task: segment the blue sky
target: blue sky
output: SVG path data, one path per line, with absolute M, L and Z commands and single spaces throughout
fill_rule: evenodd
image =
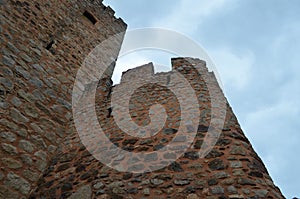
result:
M 150 1 L 140 0 L 121 1 L 117 0 L 105 0 L 104 3 L 111 6 L 119 17 L 123 18 L 128 25 L 128 30 L 147 27 L 157 27 L 170 29 L 182 33 L 198 43 L 203 47 L 215 63 L 224 87 L 225 94 L 239 120 L 243 130 L 257 152 L 263 160 L 273 180 L 287 198 L 300 197 L 300 161 L 299 157 L 300 151 L 299 143 L 300 139 L 300 55 L 300 0 L 215 0 L 203 1 L 181 0 L 154 0 Z M 171 54 L 145 51 L 133 53 L 125 59 L 119 61 L 113 79 L 117 81 L 122 71 L 151 61 L 169 65 Z

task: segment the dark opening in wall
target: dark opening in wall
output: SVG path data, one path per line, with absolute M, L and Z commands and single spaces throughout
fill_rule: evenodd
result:
M 53 39 L 46 47 L 47 50 L 50 50 L 53 44 L 55 43 Z
M 92 21 L 90 22 L 94 24 L 98 21 L 97 20 L 92 14 L 87 11 L 86 11 L 82 14 L 88 19 L 90 20 L 88 21 Z
M 111 117 L 112 111 L 112 107 L 111 107 L 107 109 L 108 111 L 107 118 Z

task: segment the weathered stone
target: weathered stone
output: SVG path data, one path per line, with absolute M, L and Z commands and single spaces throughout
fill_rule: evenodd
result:
M 143 164 L 135 164 L 137 165 L 133 165 L 128 168 L 129 171 L 139 171 L 144 169 L 145 167 L 145 165 Z
M 172 128 L 166 128 L 168 129 L 164 129 L 162 133 L 166 135 L 171 135 L 177 133 L 177 130 Z
M 0 70 L 0 74 L 4 74 L 2 75 L 13 77 L 13 73 L 11 69 L 7 67 L 3 66 L 1 66 Z
M 150 189 L 149 188 L 145 188 L 146 189 L 143 189 L 142 193 L 144 194 L 142 195 L 149 196 L 150 194 Z
M 115 194 L 124 194 L 125 192 L 123 188 L 119 187 L 116 187 L 112 189 L 112 192 Z
M 23 166 L 21 162 L 17 160 L 10 158 L 2 158 L 1 160 L 4 165 L 9 168 L 14 169 L 18 169 L 22 167 Z
M 89 185 L 85 185 L 85 186 L 80 187 L 75 193 L 71 195 L 68 199 L 90 199 L 92 196 L 92 190 L 90 186 Z
M 229 199 L 244 199 L 245 198 L 244 195 L 235 194 L 231 194 L 230 196 L 229 194 Z
M 128 190 L 127 188 L 127 193 L 132 194 L 137 194 L 138 193 L 138 189 L 136 188 L 129 188 Z
M 30 73 L 29 73 L 20 66 L 16 66 L 16 68 L 15 68 L 17 72 L 17 74 L 21 75 L 21 76 L 27 80 L 30 78 Z
M 11 101 L 14 106 L 19 107 L 22 105 L 22 101 L 17 97 L 15 97 L 17 96 L 13 97 Z
M 209 154 L 206 156 L 204 157 L 207 158 L 214 158 L 219 157 L 224 155 L 224 153 L 222 152 L 220 152 L 214 149 L 212 150 L 211 150 Z
M 42 160 L 46 161 L 48 155 L 47 154 L 45 151 L 40 150 L 40 151 L 35 152 L 34 155 Z
M 199 198 L 197 194 L 190 194 L 185 198 L 188 199 L 200 199 L 200 196 Z
M 5 186 L 0 185 L 0 198 L 11 199 L 15 199 L 19 198 L 19 194 L 17 192 L 13 191 L 10 189 L 9 189 Z
M 24 150 L 25 151 L 30 153 L 33 152 L 34 148 L 34 145 L 30 142 L 26 140 L 20 140 L 19 143 L 19 145 L 18 145 L 20 149 Z
M 202 132 L 207 132 L 209 127 L 208 126 L 200 125 L 199 124 L 197 132 L 204 133 Z
M 116 187 L 123 187 L 124 185 L 125 184 L 121 181 L 118 181 L 110 183 L 107 187 L 110 189 Z
M 39 115 L 38 110 L 31 105 L 26 105 L 24 109 L 25 113 L 29 116 L 34 117 L 32 118 L 37 118 Z
M 97 183 L 93 185 L 93 188 L 97 190 L 103 188 L 104 188 L 104 184 L 101 182 L 97 182 Z
M 191 163 L 189 167 L 187 168 L 197 171 L 201 171 L 203 167 L 204 166 L 200 163 L 196 162 L 195 163 Z
M 195 185 L 198 185 L 196 186 L 202 189 L 205 187 L 206 183 L 206 181 L 202 180 L 195 180 Z
M 243 170 L 241 169 L 234 169 L 232 172 L 234 176 L 244 176 L 245 174 Z
M 250 190 L 245 188 L 242 189 L 242 190 L 244 194 L 249 195 L 250 194 Z
M 144 160 L 146 162 L 156 161 L 158 158 L 157 153 L 149 153 L 151 154 L 146 154 Z
M 26 138 L 28 134 L 27 131 L 27 129 L 19 128 L 17 132 L 18 135 L 23 138 Z
M 41 139 L 41 136 L 37 135 L 38 136 L 32 135 L 30 139 L 36 147 L 37 148 L 42 149 L 46 149 L 47 147 L 47 146 L 44 141 L 42 137 Z
M 15 61 L 9 57 L 5 56 L 3 56 L 2 61 L 3 64 L 9 66 L 11 69 L 15 63 Z
M 194 145 L 195 150 L 196 149 L 200 149 L 203 143 L 203 141 L 201 140 L 196 140 L 195 144 Z
M 219 139 L 216 144 L 218 146 L 226 146 L 230 144 L 231 142 L 231 140 L 229 139 Z
M 45 100 L 45 96 L 37 89 L 32 92 L 32 93 L 34 97 L 38 100 L 42 101 Z
M 230 176 L 228 175 L 230 174 L 225 173 L 227 172 L 222 171 L 217 173 L 216 174 L 215 172 L 214 177 L 218 179 L 222 179 Z
M 70 163 L 64 163 L 66 164 L 62 164 L 57 167 L 56 172 L 60 172 L 68 169 L 71 167 Z
M 199 159 L 199 153 L 196 151 L 191 151 L 189 152 L 185 152 L 184 154 L 184 158 L 187 158 L 193 160 Z
M 156 186 L 164 183 L 164 180 L 159 179 L 155 178 L 150 180 L 151 184 L 155 185 Z
M 33 161 L 29 155 L 27 154 L 23 154 L 19 157 L 21 157 L 22 162 L 30 166 L 32 165 Z
M 23 194 L 28 194 L 30 190 L 31 187 L 29 182 L 17 175 L 11 172 L 9 172 L 7 176 L 7 178 L 5 182 L 4 181 L 5 185 L 6 185 L 14 189 L 19 191 Z
M 224 162 L 220 159 L 215 159 L 211 161 L 211 163 L 210 161 L 208 165 L 211 170 L 221 170 L 225 169 L 225 167 Z
M 12 145 L 4 143 L 2 143 L 1 146 L 4 151 L 11 155 L 14 155 L 18 154 L 17 148 Z
M 172 187 L 166 189 L 162 189 L 162 191 L 169 195 L 173 193 L 174 192 L 174 188 Z
M 151 139 L 145 139 L 147 140 L 142 140 L 140 143 L 140 145 L 147 145 L 152 143 L 154 141 Z
M 0 119 L 0 124 L 9 128 L 16 131 L 17 130 L 19 129 L 17 125 L 15 123 L 11 122 L 4 118 L 2 119 Z
M 208 182 L 209 187 L 210 186 L 218 184 L 218 181 L 215 179 L 209 179 Z
M 155 145 L 153 148 L 154 151 L 157 151 L 165 147 L 164 146 L 163 144 L 157 144 L 159 145 Z
M 9 104 L 6 102 L 0 101 L 0 114 L 3 114 L 5 109 L 8 109 L 9 108 Z M 4 94 L 3 93 L 2 91 L 6 89 L 2 89 L 0 85 L 0 96 Z
M 163 157 L 166 159 L 171 159 L 175 160 L 177 156 L 176 153 L 167 152 L 163 154 Z
M 18 123 L 25 123 L 29 122 L 29 119 L 23 115 L 20 111 L 14 108 L 12 108 L 10 114 L 13 120 Z
M 233 145 L 231 149 L 230 154 L 235 155 L 241 155 L 245 156 L 246 154 L 245 150 L 241 146 Z
M 230 163 L 230 167 L 233 168 L 242 168 L 242 162 L 240 161 L 231 161 Z
M 235 183 L 235 180 L 231 178 L 227 178 L 229 179 L 225 179 L 221 181 L 222 184 L 227 185 L 231 185 Z
M 227 189 L 228 193 L 233 194 L 237 194 L 238 193 L 237 189 L 233 186 L 231 186 L 227 187 Z
M 39 173 L 38 173 L 27 169 L 23 171 L 23 175 L 26 179 L 30 181 L 35 182 L 39 179 Z
M 220 186 L 213 186 L 215 187 L 211 187 L 211 193 L 215 195 L 222 194 L 224 194 L 224 188 Z
M 256 185 L 256 184 L 253 180 L 245 178 L 240 178 L 239 180 L 238 178 L 238 183 L 242 185 Z
M 269 192 L 270 191 L 263 189 L 259 189 L 261 190 L 253 190 L 254 193 L 260 198 L 265 198 Z
M 71 183 L 64 183 L 61 187 L 61 189 L 62 193 L 72 190 L 73 187 Z
M 159 174 L 155 176 L 157 178 L 163 180 L 169 180 L 173 178 L 173 174 L 163 173 L 161 174 Z
M 175 185 L 182 186 L 189 184 L 190 184 L 190 181 L 188 180 L 174 180 L 174 182 L 173 182 Z
M 34 86 L 38 88 L 42 88 L 43 87 L 43 83 L 40 79 L 36 77 L 31 77 L 33 78 L 30 78 L 29 82 L 34 85 Z
M 37 160 L 35 163 L 36 166 L 38 170 L 42 172 L 46 169 L 47 165 L 47 162 L 42 160 Z
M 182 135 L 180 135 L 176 136 L 173 140 L 173 142 L 185 142 L 187 140 L 186 136 Z
M 53 145 L 49 145 L 48 148 L 48 152 L 52 154 L 55 153 L 55 152 L 57 148 L 57 147 Z
M 32 62 L 32 59 L 25 53 L 21 53 L 20 55 L 23 60 L 27 62 Z
M 260 177 L 258 178 L 263 178 L 263 174 L 261 172 L 257 171 L 251 171 L 249 174 L 249 176 Z
M 0 77 L 0 84 L 4 85 L 3 86 L 9 90 L 12 90 L 14 88 L 14 84 L 10 79 L 2 77 Z
M 178 172 L 182 172 L 183 170 L 181 166 L 179 166 L 181 165 L 176 162 L 173 162 L 173 164 L 172 162 L 168 168 L 173 171 Z

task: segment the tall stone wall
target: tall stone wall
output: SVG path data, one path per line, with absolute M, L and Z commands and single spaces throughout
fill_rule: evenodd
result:
M 65 140 L 64 149 L 60 151 L 50 164 L 32 196 L 34 198 L 129 198 L 208 198 L 212 199 L 227 198 L 284 198 L 279 189 L 275 186 L 264 165 L 251 146 L 248 140 L 243 133 L 213 74 L 206 69 L 205 62 L 198 59 L 186 58 L 172 59 L 172 72 L 154 74 L 152 63 L 124 72 L 120 84 L 115 86 L 109 86 L 110 79 L 103 79 L 99 82 L 96 97 L 96 110 L 99 122 L 106 136 L 114 144 L 92 138 L 89 146 L 84 146 L 81 141 L 72 122 L 68 129 L 73 133 Z M 192 127 L 188 125 L 186 129 L 182 131 L 179 129 L 182 111 L 178 97 L 171 89 L 180 86 L 174 79 L 175 72 L 179 72 L 188 82 L 195 92 L 199 106 L 199 122 L 195 138 L 182 156 L 169 165 L 157 170 L 153 167 L 160 165 L 165 161 L 174 157 L 174 151 L 184 148 Z M 167 113 L 166 122 L 163 127 L 157 134 L 144 138 L 137 138 L 126 133 L 116 124 L 114 110 L 119 108 L 110 103 L 112 99 L 111 93 L 118 92 L 117 98 L 124 104 L 130 86 L 138 87 L 130 97 L 129 110 L 131 119 L 140 126 L 145 126 L 151 123 L 151 114 L 159 114 L 161 109 L 151 109 L 150 107 L 156 104 L 161 104 Z M 204 158 L 200 158 L 198 153 L 203 144 L 208 144 L 205 139 L 212 119 L 212 103 L 210 95 L 212 91 L 218 94 L 218 100 L 224 100 L 226 104 L 226 114 L 225 121 L 221 134 L 212 150 Z M 115 151 L 115 146 L 121 148 L 125 151 L 135 153 L 145 153 L 136 159 Z M 104 164 L 96 159 L 97 155 L 107 156 L 109 160 Z M 160 153 L 159 150 L 165 148 L 172 140 L 176 143 L 173 147 Z M 157 84 L 142 84 L 149 78 L 157 79 Z M 82 128 L 90 129 L 92 135 L 92 123 L 82 123 Z M 110 167 L 113 167 L 131 172 L 120 172 Z M 89 118 L 91 114 L 84 112 L 85 116 Z M 187 95 L 186 90 L 181 90 L 182 94 Z M 127 158 L 126 164 L 122 162 Z M 83 103 L 90 99 L 84 99 Z M 208 90 L 208 83 L 211 87 Z
M 0 27 L 1 36 L 0 41 L 1 49 L 0 82 L 0 137 L 1 141 L 0 154 L 0 198 L 27 198 L 36 187 L 39 179 L 43 177 L 43 174 L 61 146 L 68 133 L 65 129 L 72 119 L 71 104 L 71 96 L 75 76 L 84 59 L 93 48 L 114 34 L 121 33 L 112 49 L 107 49 L 105 57 L 116 59 L 122 41 L 123 33 L 126 29 L 126 24 L 120 19 L 115 18 L 113 10 L 103 5 L 101 0 L 91 0 L 75 1 L 71 0 L 29 1 L 2 0 L 1 4 Z M 112 65 L 106 76 L 111 76 L 114 66 Z

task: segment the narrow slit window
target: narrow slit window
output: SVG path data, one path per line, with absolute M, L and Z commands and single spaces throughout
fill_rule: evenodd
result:
M 112 107 L 111 107 L 107 109 L 108 111 L 107 118 L 111 117 L 112 111 Z
M 91 23 L 96 24 L 97 20 L 92 14 L 87 11 L 86 10 L 83 14 Z
M 51 49 L 53 44 L 54 44 L 54 40 L 52 40 L 46 47 L 47 50 L 50 50 Z

